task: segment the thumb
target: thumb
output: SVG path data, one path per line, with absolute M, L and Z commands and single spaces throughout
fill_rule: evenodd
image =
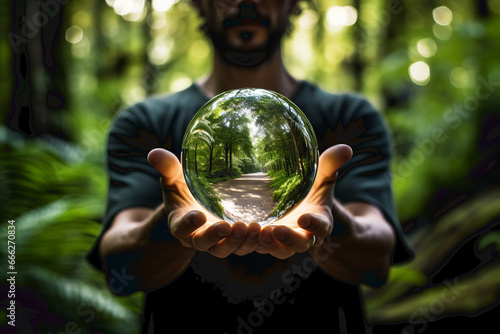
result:
M 157 148 L 150 151 L 147 158 L 149 164 L 159 171 L 163 177 L 165 185 L 171 185 L 183 174 L 181 165 L 179 161 L 173 153 L 161 148 Z
M 336 177 L 336 173 L 339 168 L 352 158 L 353 152 L 350 146 L 344 144 L 340 144 L 331 147 L 324 151 L 321 155 L 319 159 L 318 171 L 316 178 L 320 183 L 327 182 L 331 182 L 335 181 Z

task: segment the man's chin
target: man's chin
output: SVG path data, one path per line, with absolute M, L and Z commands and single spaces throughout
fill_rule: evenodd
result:
M 258 45 L 249 43 L 246 45 L 238 46 L 227 43 L 223 35 L 208 31 L 208 35 L 212 40 L 215 51 L 226 61 L 234 66 L 249 67 L 256 67 L 265 63 L 278 51 L 280 45 L 282 33 L 278 32 L 270 35 L 267 41 Z
M 225 60 L 233 65 L 244 67 L 255 67 L 265 62 L 269 57 L 269 52 L 265 51 L 244 52 L 230 51 L 224 51 L 223 57 Z

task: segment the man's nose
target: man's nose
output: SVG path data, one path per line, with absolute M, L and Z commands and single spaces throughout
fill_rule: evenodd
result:
M 240 4 L 247 5 L 255 5 L 261 3 L 259 2 L 263 2 L 260 0 L 226 0 L 227 3 L 232 6 L 239 6 Z M 219 1 L 221 0 L 217 0 L 215 1 Z M 275 1 L 273 0 L 272 0 L 270 1 Z
M 249 5 L 256 4 L 260 3 L 262 1 L 260 0 L 239 0 L 241 3 Z

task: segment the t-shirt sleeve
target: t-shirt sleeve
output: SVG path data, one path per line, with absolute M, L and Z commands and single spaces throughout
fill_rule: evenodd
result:
M 148 152 L 157 147 L 162 147 L 159 139 L 153 131 L 154 127 L 149 118 L 144 105 L 136 105 L 122 112 L 115 121 L 110 131 L 107 146 L 107 169 L 109 181 L 109 185 L 106 209 L 101 232 L 90 251 L 87 257 L 91 264 L 102 271 L 102 265 L 99 255 L 98 246 L 103 233 L 108 229 L 116 214 L 125 209 L 135 207 L 155 208 L 161 204 L 162 198 L 161 188 L 159 183 L 160 175 L 147 161 Z
M 367 202 L 379 208 L 393 228 L 397 239 L 392 258 L 393 264 L 411 259 L 412 253 L 397 218 L 393 196 L 391 176 L 391 144 L 388 130 L 379 113 L 365 100 L 354 96 L 349 108 L 344 111 L 341 121 L 337 124 L 336 134 L 338 142 L 350 145 L 353 150 L 353 158 L 340 169 L 335 189 L 335 197 L 342 203 L 357 201 Z

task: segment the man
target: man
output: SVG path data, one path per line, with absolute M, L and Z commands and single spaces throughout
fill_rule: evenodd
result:
M 297 0 L 249 1 L 227 0 L 192 0 L 204 21 L 204 29 L 214 45 L 213 69 L 209 76 L 183 91 L 167 97 L 152 98 L 125 111 L 114 124 L 109 137 L 108 152 L 110 187 L 103 233 L 90 259 L 106 273 L 110 289 L 117 294 L 147 291 L 143 327 L 144 332 L 232 333 L 313 332 L 364 332 L 365 328 L 358 288 L 359 283 L 377 286 L 385 282 L 391 263 L 408 257 L 395 217 L 389 180 L 390 148 L 388 136 L 378 113 L 362 98 L 349 95 L 334 95 L 326 93 L 310 83 L 297 81 L 284 68 L 281 57 L 280 42 L 289 27 L 289 18 L 297 9 Z M 272 90 L 290 98 L 302 109 L 313 125 L 322 151 L 315 183 L 305 200 L 291 213 L 271 226 L 222 222 L 204 209 L 193 199 L 186 186 L 179 161 L 182 136 L 191 118 L 208 99 L 222 92 L 243 87 L 254 87 Z

